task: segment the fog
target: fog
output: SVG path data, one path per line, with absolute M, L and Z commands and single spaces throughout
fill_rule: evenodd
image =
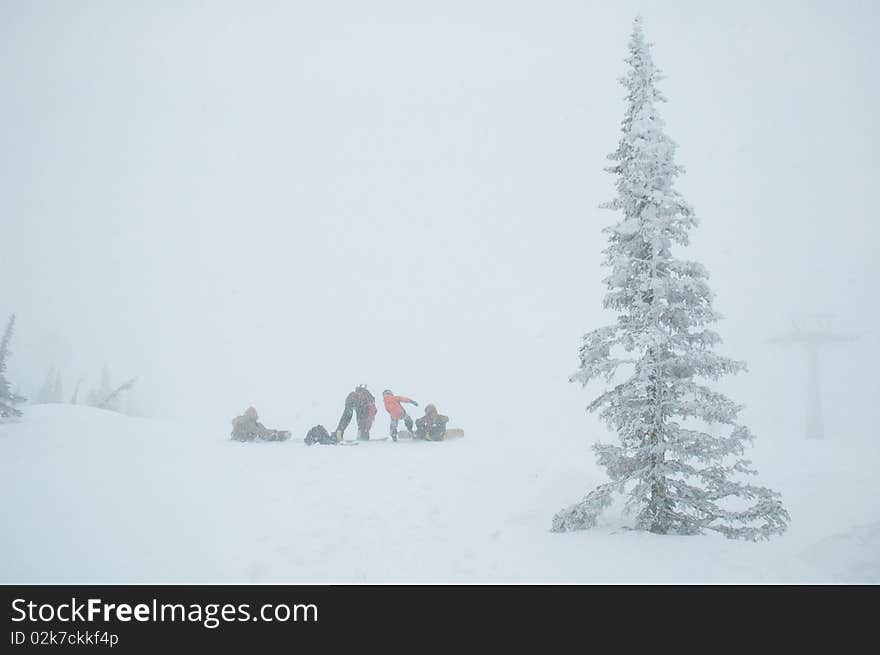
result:
M 8 378 L 31 396 L 53 364 L 61 371 L 68 394 L 80 376 L 92 385 L 106 362 L 115 381 L 138 375 L 137 401 L 147 415 L 226 421 L 252 403 L 269 426 L 291 429 L 299 439 L 316 422 L 335 427 L 345 395 L 359 382 L 434 403 L 470 434 L 501 439 L 514 424 L 532 438 L 550 440 L 562 429 L 591 441 L 596 420 L 583 412 L 590 395 L 571 383 L 581 334 L 612 319 L 602 308 L 604 228 L 616 215 L 597 206 L 614 195 L 605 156 L 616 148 L 624 103 L 620 85 L 631 19 L 641 12 L 669 102 L 661 108 L 686 173 L 677 186 L 702 218 L 687 256 L 707 265 L 721 313 L 722 352 L 749 361 L 751 371 L 725 384 L 764 440 L 803 432 L 806 364 L 802 352 L 767 342 L 789 329 L 792 313 L 828 313 L 839 331 L 860 333 L 860 341 L 822 350 L 827 438 L 877 435 L 880 358 L 876 325 L 880 288 L 873 258 L 880 235 L 873 191 L 879 176 L 876 2 L 532 2 L 210 3 L 6 2 L 0 8 L 0 314 L 19 316 Z

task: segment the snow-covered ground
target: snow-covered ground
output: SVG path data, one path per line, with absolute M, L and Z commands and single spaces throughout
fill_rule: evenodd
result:
M 122 582 L 451 583 L 516 582 L 689 583 L 880 582 L 880 479 L 875 470 L 880 454 L 876 440 L 865 440 L 857 452 L 835 440 L 759 442 L 751 454 L 761 473 L 761 482 L 782 491 L 793 521 L 787 535 L 760 544 L 729 541 L 720 536 L 666 537 L 625 530 L 626 519 L 612 510 L 595 530 L 564 534 L 549 533 L 551 516 L 601 480 L 585 439 L 491 438 L 475 434 L 444 443 L 379 442 L 352 447 L 304 446 L 299 435 L 281 444 L 240 444 L 228 440 L 228 423 L 195 425 L 135 418 L 81 406 L 38 405 L 27 407 L 22 423 L 0 425 L 0 508 L 4 533 L 0 543 L 0 582 Z

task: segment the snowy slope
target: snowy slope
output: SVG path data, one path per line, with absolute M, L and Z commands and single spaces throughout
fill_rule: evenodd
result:
M 298 438 L 282 444 L 242 444 L 229 441 L 227 423 L 194 425 L 134 418 L 86 407 L 62 405 L 28 406 L 22 423 L 0 425 L 0 511 L 4 528 L 0 548 L 0 582 L 401 582 L 405 583 L 464 582 L 880 582 L 880 482 L 874 470 L 879 451 L 872 440 L 857 454 L 832 442 L 790 441 L 756 448 L 752 454 L 766 483 L 782 491 L 794 523 L 786 536 L 758 544 L 727 541 L 720 536 L 662 537 L 625 530 L 626 520 L 613 511 L 592 531 L 564 534 L 549 533 L 551 515 L 600 480 L 583 437 L 550 446 L 540 439 L 514 438 L 503 449 L 476 435 L 445 443 L 378 443 L 353 448 L 307 447 Z

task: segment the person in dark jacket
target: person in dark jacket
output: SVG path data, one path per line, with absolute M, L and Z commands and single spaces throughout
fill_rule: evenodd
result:
M 322 425 L 317 425 L 310 429 L 305 438 L 304 441 L 306 445 L 318 444 L 329 445 L 335 445 L 338 443 L 335 437 L 329 434 L 325 427 Z
M 425 408 L 425 415 L 416 420 L 416 428 L 415 437 L 421 439 L 432 441 L 439 441 L 445 439 L 446 433 L 446 426 L 449 420 L 447 416 L 439 414 L 436 408 L 433 404 L 428 404 Z
M 353 414 L 355 413 L 358 427 L 358 440 L 369 440 L 373 420 L 377 412 L 374 396 L 370 393 L 365 385 L 360 384 L 346 397 L 344 410 L 334 435 L 337 441 L 342 441 L 344 432 L 351 420 Z

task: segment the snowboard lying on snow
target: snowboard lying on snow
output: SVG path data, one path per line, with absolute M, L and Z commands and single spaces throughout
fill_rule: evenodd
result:
M 391 437 L 380 437 L 378 438 L 372 438 L 368 440 L 362 440 L 354 439 L 341 441 L 338 445 L 354 446 L 363 443 L 367 444 L 371 443 L 389 441 Z M 451 428 L 446 430 L 446 436 L 442 441 L 456 438 L 460 438 L 464 436 L 464 430 L 457 428 Z M 413 434 L 408 430 L 398 430 L 398 439 L 417 441 L 425 441 L 420 439 L 416 439 Z
M 460 438 L 464 436 L 464 430 L 459 428 L 447 428 L 444 441 L 451 439 Z M 420 439 L 415 439 L 414 435 L 409 430 L 403 429 L 405 430 L 399 430 L 398 434 L 398 438 L 411 439 L 418 441 L 423 441 Z
M 361 443 L 372 443 L 386 441 L 390 440 L 390 437 L 380 437 L 378 438 L 372 438 L 368 440 L 353 439 L 345 440 L 338 442 L 338 445 L 355 446 Z

